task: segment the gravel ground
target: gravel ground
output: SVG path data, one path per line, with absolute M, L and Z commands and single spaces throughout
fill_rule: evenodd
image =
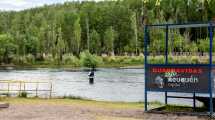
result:
M 169 114 L 160 114 L 144 113 L 144 111 L 140 109 L 126 109 L 128 110 L 121 109 L 103 108 L 93 107 L 78 105 L 64 105 L 36 104 L 11 104 L 9 108 L 0 110 L 0 120 L 207 120 L 208 118 L 199 117 L 195 116 L 180 116 Z

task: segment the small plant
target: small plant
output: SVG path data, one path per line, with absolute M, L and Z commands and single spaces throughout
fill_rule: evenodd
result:
M 64 95 L 63 98 L 64 99 L 70 99 L 79 100 L 83 100 L 85 99 L 79 96 L 74 96 L 70 95 L 68 96 Z
M 148 62 L 151 64 L 161 64 L 165 63 L 165 61 L 164 56 L 157 56 L 155 57 L 151 56 L 150 58 L 149 56 Z
M 71 54 L 66 54 L 64 55 L 63 56 L 63 64 L 68 65 L 79 66 L 80 64 L 80 63 L 79 59 L 75 56 L 74 56 Z
M 21 98 L 27 98 L 27 92 L 23 91 L 19 94 L 20 99 Z

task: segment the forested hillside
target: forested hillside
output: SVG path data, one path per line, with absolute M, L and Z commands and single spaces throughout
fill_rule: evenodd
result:
M 113 55 L 124 55 L 125 53 L 138 55 L 143 52 L 143 35 L 144 37 L 143 28 L 144 24 L 169 23 L 181 23 L 213 20 L 215 16 L 215 0 L 120 0 L 116 1 L 90 2 L 67 2 L 63 4 L 47 5 L 42 7 L 19 11 L 4 11 L 0 12 L 0 61 L 6 63 L 21 61 L 23 59 L 34 59 L 37 61 L 42 61 L 45 59 L 56 59 L 59 61 L 63 60 L 64 55 L 72 55 L 79 58 L 82 51 L 89 50 L 90 53 L 98 55 L 104 54 Z M 194 50 L 199 44 L 191 41 L 189 42 L 194 46 Z M 155 53 L 159 42 L 152 47 Z M 179 42 L 183 39 L 183 35 L 178 36 Z M 204 45 L 201 50 L 205 50 Z

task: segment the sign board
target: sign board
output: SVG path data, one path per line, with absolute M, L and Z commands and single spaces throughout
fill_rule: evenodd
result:
M 194 92 L 205 93 L 209 92 L 209 72 L 210 70 L 208 65 L 162 65 L 158 65 L 154 64 L 156 65 L 148 65 L 148 67 L 146 71 L 147 73 L 147 89 L 150 91 L 163 91 L 182 92 Z

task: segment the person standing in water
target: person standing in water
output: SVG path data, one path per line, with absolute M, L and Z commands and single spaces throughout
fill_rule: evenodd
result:
M 88 75 L 89 77 L 89 82 L 90 84 L 94 84 L 94 68 L 95 70 L 94 66 L 93 69 L 92 67 Z

